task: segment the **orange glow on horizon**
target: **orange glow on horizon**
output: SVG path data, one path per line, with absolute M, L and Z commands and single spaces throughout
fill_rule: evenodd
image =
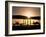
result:
M 30 11 L 26 11 L 25 17 L 26 16 L 29 18 L 33 16 Z

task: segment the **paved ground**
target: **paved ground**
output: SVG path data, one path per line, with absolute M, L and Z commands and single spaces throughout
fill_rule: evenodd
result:
M 27 25 L 29 26 L 12 26 L 12 30 L 29 30 L 36 29 L 40 29 L 40 25 L 33 25 L 35 26 L 31 25 L 33 26 L 29 25 L 31 26 Z

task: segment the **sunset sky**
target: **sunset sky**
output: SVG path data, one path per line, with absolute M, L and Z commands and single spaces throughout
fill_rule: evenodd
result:
M 12 15 L 21 15 L 29 17 L 38 16 L 40 16 L 40 8 L 30 7 L 17 7 L 13 6 L 12 9 Z
M 21 15 L 29 17 L 28 18 L 36 16 L 40 16 L 40 8 L 30 7 L 14 7 L 16 6 L 12 7 L 12 15 Z M 17 22 L 18 20 L 19 23 L 23 23 L 23 20 L 21 19 L 13 19 L 13 23 L 15 23 L 15 20 Z M 36 21 L 40 22 L 38 21 L 39 20 L 31 19 L 31 25 L 34 25 L 32 23 L 34 22 L 32 21 Z M 29 18 L 28 23 L 30 26 L 30 20 Z M 25 18 L 26 24 L 24 25 L 27 25 L 27 20 Z M 25 23 L 25 22 L 24 21 L 24 23 Z

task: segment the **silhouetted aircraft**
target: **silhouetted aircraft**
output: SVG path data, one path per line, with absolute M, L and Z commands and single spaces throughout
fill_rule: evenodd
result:
M 15 19 L 27 19 L 29 18 L 28 17 L 21 15 L 13 15 L 12 18 Z M 36 19 L 40 20 L 40 16 L 33 16 L 35 17 L 31 17 L 28 19 Z
M 13 15 L 12 18 L 15 19 L 27 19 L 27 17 L 22 15 Z
M 33 16 L 35 17 L 30 17 L 30 19 L 35 19 L 40 20 L 40 16 Z

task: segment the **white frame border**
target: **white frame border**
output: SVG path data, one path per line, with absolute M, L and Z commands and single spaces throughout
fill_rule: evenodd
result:
M 8 29 L 9 33 L 10 34 L 21 34 L 32 33 L 42 33 L 43 31 L 43 5 L 41 4 L 31 4 L 19 3 L 13 3 L 9 2 L 8 5 L 9 10 L 8 8 L 8 13 L 9 17 L 8 15 L 9 19 L 8 22 L 9 20 L 8 26 L 9 31 Z M 40 7 L 41 9 L 41 29 L 39 30 L 22 30 L 16 31 L 12 31 L 12 21 L 11 23 L 12 19 L 12 6 L 16 6 L 27 7 Z

